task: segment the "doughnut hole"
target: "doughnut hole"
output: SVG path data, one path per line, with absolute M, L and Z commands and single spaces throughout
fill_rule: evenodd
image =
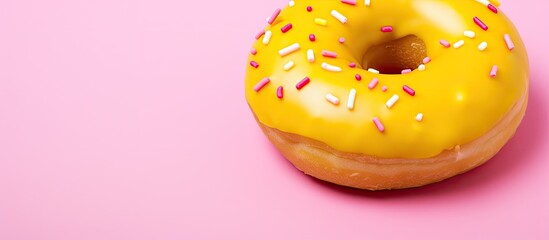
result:
M 407 69 L 415 70 L 419 66 L 427 55 L 426 46 L 423 40 L 414 35 L 410 35 L 373 46 L 368 49 L 362 60 L 362 65 L 364 69 L 372 68 L 378 70 L 382 74 L 401 74 L 402 70 Z

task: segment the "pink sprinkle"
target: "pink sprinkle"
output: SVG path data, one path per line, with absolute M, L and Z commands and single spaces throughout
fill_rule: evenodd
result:
M 355 77 L 355 78 L 357 81 L 361 81 L 362 79 L 361 75 L 360 74 L 356 74 Z
M 497 74 L 498 69 L 497 65 L 494 65 L 491 70 L 490 75 L 491 78 L 495 78 Z
M 446 40 L 441 39 L 439 42 L 440 44 L 446 48 L 448 48 L 452 45 Z
M 504 39 L 508 49 L 511 51 L 512 50 L 516 47 L 515 46 L 509 34 L 504 34 Z
M 356 67 L 356 63 L 352 62 L 351 63 L 350 62 L 348 66 L 351 68 L 355 68 Z
M 290 23 L 286 25 L 281 28 L 282 33 L 285 33 L 292 29 L 292 27 L 293 27 L 291 23 Z
M 356 0 L 341 0 L 341 2 L 347 4 L 352 5 L 356 5 Z
M 492 12 L 497 14 L 498 12 L 497 8 L 493 5 L 492 4 L 488 4 L 487 6 L 489 10 L 493 11 Z
M 262 30 L 255 35 L 255 39 L 257 40 L 262 37 L 265 33 L 265 30 Z
M 371 82 L 369 83 L 368 88 L 371 90 L 376 87 L 379 81 L 377 78 L 373 78 Z
M 372 119 L 375 125 L 380 132 L 384 132 L 385 129 L 383 125 L 379 119 L 378 117 L 375 117 Z
M 250 52 L 252 55 L 256 55 L 257 54 L 257 50 L 254 48 L 252 48 Z
M 404 91 L 408 94 L 412 96 L 415 96 L 415 91 L 413 89 L 406 85 L 404 85 L 403 88 Z
M 313 10 L 311 6 L 307 6 L 307 8 L 306 8 L 308 12 L 311 12 Z
M 473 20 L 475 23 L 476 24 L 485 31 L 488 30 L 488 26 L 484 23 L 477 17 L 474 17 Z
M 337 53 L 325 50 L 322 50 L 322 56 L 329 58 L 335 58 L 337 57 Z
M 424 63 L 422 64 L 426 64 L 430 62 L 431 61 L 430 57 L 425 57 L 422 62 Z
M 251 61 L 250 64 L 252 67 L 257 68 L 259 67 L 259 64 L 257 62 L 253 61 Z
M 301 80 L 301 81 L 296 84 L 296 89 L 300 90 L 301 89 L 309 83 L 310 81 L 309 77 L 305 77 L 305 78 Z
M 273 23 L 276 19 L 280 13 L 281 11 L 281 9 L 277 8 L 273 14 L 271 16 L 268 21 L 268 24 L 272 25 Z
M 387 86 L 382 86 L 382 91 L 385 92 L 389 89 L 388 88 Z
M 314 42 L 316 40 L 316 36 L 314 34 L 310 34 L 309 36 L 309 40 L 312 42 Z
M 255 85 L 253 89 L 254 89 L 255 92 L 258 92 L 259 91 L 266 85 L 270 82 L 270 79 L 267 77 L 264 78 Z
M 277 92 L 276 95 L 277 93 L 277 98 L 282 99 L 283 97 L 283 88 L 284 87 L 280 86 L 277 88 Z
M 401 74 L 407 74 L 412 72 L 412 70 L 410 69 L 405 69 L 401 71 Z
M 393 27 L 391 26 L 384 26 L 382 27 L 381 28 L 381 32 L 391 32 L 393 31 Z
M 339 39 L 339 43 L 343 44 L 345 42 L 345 38 L 341 37 Z

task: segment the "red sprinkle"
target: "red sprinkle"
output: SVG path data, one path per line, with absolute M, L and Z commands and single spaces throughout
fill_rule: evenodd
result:
M 356 5 L 356 0 L 341 0 L 341 2 L 347 4 L 352 5 Z
M 312 42 L 313 42 L 317 39 L 316 38 L 314 34 L 310 34 L 309 36 L 309 40 Z
M 250 52 L 252 55 L 256 55 L 257 54 L 257 50 L 254 48 L 252 48 Z
M 484 23 L 477 17 L 474 17 L 473 20 L 475 23 L 476 24 L 485 31 L 488 30 L 488 26 Z
M 381 28 L 381 32 L 391 32 L 393 31 L 393 27 L 391 26 L 384 26 L 382 27 Z
M 285 33 L 292 29 L 292 27 L 293 27 L 291 23 L 290 23 L 286 25 L 281 28 L 282 33 Z
M 441 39 L 439 42 L 440 44 L 446 48 L 448 48 L 452 45 L 446 40 Z
M 337 57 L 337 53 L 325 50 L 322 50 L 321 55 L 322 53 L 322 56 L 329 58 L 335 58 Z
M 308 12 L 311 12 L 313 10 L 311 6 L 307 6 L 307 8 L 306 8 Z
M 352 62 L 351 63 L 350 62 L 348 66 L 351 68 L 355 68 L 356 67 L 356 63 Z
M 277 8 L 270 18 L 269 17 L 268 24 L 272 25 L 273 23 L 276 19 L 280 13 L 281 11 L 281 9 Z
M 254 91 L 257 92 L 258 92 L 270 82 L 270 79 L 267 77 L 265 77 L 254 86 Z
M 296 84 L 296 89 L 299 90 L 300 90 L 307 85 L 310 81 L 309 77 L 305 77 L 305 78 L 301 80 L 301 81 Z
M 355 77 L 355 78 L 357 81 L 361 81 L 362 79 L 361 75 L 360 74 L 356 74 Z
M 250 64 L 252 67 L 257 68 L 259 67 L 259 64 L 257 62 L 253 61 L 251 61 Z
M 343 44 L 345 42 L 345 38 L 344 37 L 340 37 L 339 39 L 339 43 Z
M 413 89 L 406 85 L 404 85 L 403 88 L 404 91 L 408 94 L 412 96 L 415 96 L 415 91 Z
M 257 40 L 262 37 L 265 33 L 265 30 L 262 30 L 255 35 L 255 39 Z
M 498 13 L 498 9 L 493 5 L 492 4 L 488 4 L 487 6 L 489 10 L 493 11 L 492 12 L 497 14 Z
M 277 93 L 277 98 L 282 99 L 283 97 L 283 88 L 284 87 L 280 86 L 277 88 L 277 92 L 276 95 Z

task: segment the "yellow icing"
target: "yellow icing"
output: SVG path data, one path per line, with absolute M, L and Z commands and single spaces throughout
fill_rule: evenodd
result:
M 255 61 L 260 65 L 256 69 L 248 64 L 245 80 L 245 92 L 248 103 L 260 122 L 270 127 L 308 137 L 323 142 L 340 151 L 373 155 L 382 158 L 402 157 L 407 158 L 425 158 L 435 156 L 443 151 L 476 139 L 491 129 L 527 91 L 529 70 L 526 51 L 518 32 L 507 17 L 500 11 L 496 15 L 484 5 L 474 0 L 391 0 L 373 1 L 369 7 L 359 0 L 355 6 L 345 4 L 338 0 L 308 1 L 300 0 L 292 7 L 285 7 L 272 25 L 268 25 L 265 29 L 273 32 L 269 44 L 263 44 L 262 37 L 253 44 L 258 54 L 250 55 L 248 61 Z M 362 68 L 361 61 L 369 47 L 403 37 L 414 34 L 425 42 L 428 56 L 432 59 L 423 72 L 416 69 L 411 73 L 403 75 L 374 74 Z M 279 50 L 298 42 L 300 49 L 283 57 L 279 56 Z M 356 89 L 356 99 L 353 111 L 346 108 L 350 89 Z M 465 42 L 461 48 L 445 48 L 439 42 L 442 38 L 452 44 L 460 40 Z M 321 66 L 323 62 L 342 68 L 341 72 L 325 71 Z M 257 92 L 253 90 L 254 86 L 265 77 L 269 77 L 270 82 Z M 509 34 L 516 47 L 509 51 L 503 38 L 504 34 Z M 330 14 L 333 9 L 349 19 L 344 24 Z M 484 31 L 472 21 L 475 16 L 482 20 L 490 29 Z M 385 127 L 385 132 L 379 131 L 371 120 L 377 116 Z M 310 78 L 310 83 L 299 90 L 294 86 L 306 76 Z M 389 109 L 385 103 L 396 93 L 400 99 Z M 321 55 L 322 49 L 338 53 L 336 58 L 326 58 Z M 335 105 L 324 98 L 329 93 L 339 98 L 339 104 Z M 307 59 L 307 49 L 313 49 L 316 61 L 309 63 Z M 367 86 L 373 78 L 379 78 L 379 84 L 371 91 Z M 403 91 L 403 84 L 415 89 L 415 96 L 411 96 Z M 489 76 L 492 65 L 497 65 L 499 70 L 495 79 Z M 477 47 L 483 40 L 489 44 L 485 51 L 479 51 Z M 292 23 L 292 29 L 283 34 L 280 29 L 288 23 Z M 476 35 L 473 39 L 463 36 L 466 30 L 474 31 Z M 284 88 L 283 99 L 278 99 L 276 93 L 279 86 Z M 384 33 L 379 30 L 384 26 L 393 26 L 393 32 Z M 282 67 L 290 61 L 294 61 L 294 68 L 286 71 Z M 314 24 L 317 18 L 328 20 L 325 26 Z M 308 39 L 309 34 L 315 34 L 317 40 L 312 42 Z M 419 112 L 424 116 L 422 122 L 415 119 Z M 354 69 L 347 65 L 352 61 L 358 64 Z M 357 73 L 363 77 L 361 81 L 354 80 Z M 345 38 L 344 44 L 338 42 L 341 36 Z M 314 9 L 307 13 L 306 6 L 310 6 Z M 381 86 L 386 86 L 388 90 L 384 93 Z

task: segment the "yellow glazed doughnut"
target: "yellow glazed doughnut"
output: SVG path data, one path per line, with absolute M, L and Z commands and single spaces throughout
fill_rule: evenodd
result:
M 294 0 L 283 9 L 277 9 L 268 20 L 266 27 L 258 33 L 248 60 L 245 81 L 245 93 L 247 101 L 261 129 L 286 158 L 304 173 L 323 180 L 346 186 L 373 190 L 415 187 L 439 181 L 467 171 L 485 162 L 498 152 L 513 135 L 525 112 L 527 101 L 529 71 L 526 50 L 516 29 L 498 7 L 500 2 L 480 0 Z

